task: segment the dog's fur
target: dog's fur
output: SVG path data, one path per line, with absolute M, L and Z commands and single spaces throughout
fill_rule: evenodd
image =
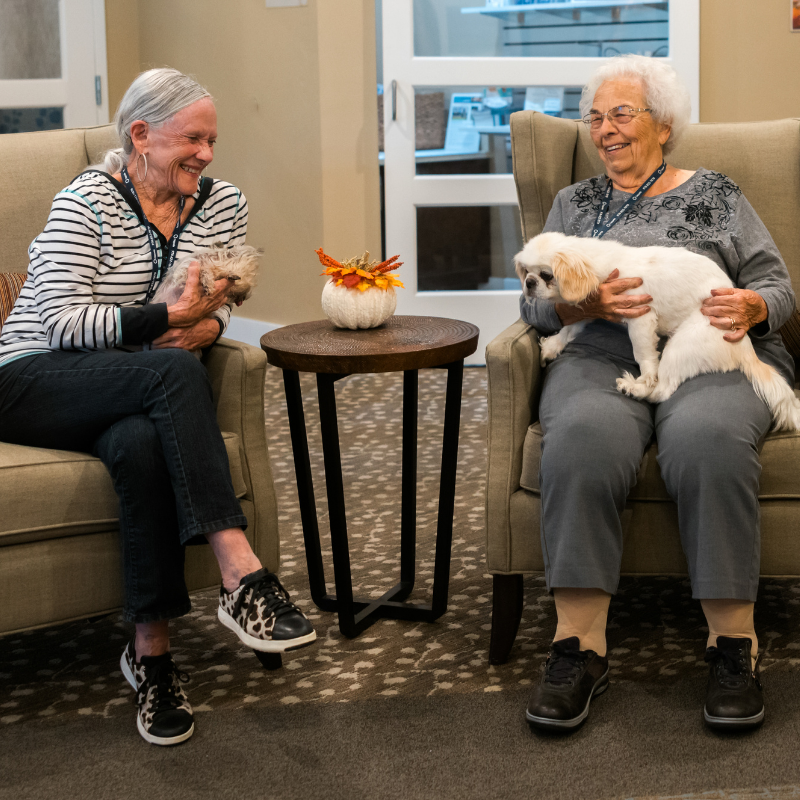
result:
M 629 247 L 613 241 L 590 238 L 569 237 L 552 231 L 531 239 L 514 259 L 525 297 L 577 305 L 595 291 L 614 269 L 618 269 L 620 278 L 641 277 L 643 284 L 628 294 L 648 294 L 653 298 L 649 312 L 639 317 L 625 320 L 641 375 L 637 379 L 627 372 L 616 381 L 618 390 L 633 397 L 651 402 L 662 402 L 668 399 L 685 380 L 703 373 L 741 370 L 768 406 L 777 429 L 800 430 L 800 404 L 792 389 L 776 370 L 758 359 L 748 335 L 736 343 L 724 341 L 724 331 L 711 325 L 700 309 L 704 299 L 710 296 L 711 290 L 733 286 L 729 277 L 709 258 L 678 247 Z M 565 326 L 556 335 L 540 340 L 542 364 L 557 357 L 591 319 Z M 657 347 L 660 335 L 670 337 L 660 358 Z
M 213 294 L 215 281 L 227 277 L 235 277 L 236 281 L 228 291 L 228 299 L 237 305 L 249 298 L 257 282 L 258 261 L 263 252 L 247 245 L 237 245 L 230 247 L 218 242 L 210 247 L 186 256 L 177 261 L 164 277 L 151 302 L 165 302 L 169 305 L 174 304 L 183 293 L 187 280 L 189 266 L 196 262 L 200 268 L 200 283 L 207 295 Z

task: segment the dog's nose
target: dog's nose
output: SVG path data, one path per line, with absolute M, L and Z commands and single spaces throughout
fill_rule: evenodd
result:
M 529 274 L 526 278 L 525 282 L 527 287 L 529 288 L 534 287 L 537 281 L 536 276 L 532 274 Z

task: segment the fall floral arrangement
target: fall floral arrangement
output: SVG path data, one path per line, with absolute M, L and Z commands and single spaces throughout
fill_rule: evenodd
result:
M 327 255 L 320 248 L 315 251 L 321 264 L 326 268 L 322 275 L 330 275 L 332 283 L 338 286 L 342 285 L 349 289 L 356 288 L 363 292 L 371 288 L 386 290 L 392 287 L 404 288 L 402 283 L 398 280 L 396 275 L 389 274 L 391 270 L 399 268 L 404 263 L 398 261 L 400 256 L 396 255 L 383 262 L 369 261 L 369 251 L 360 256 L 340 262 Z
M 322 309 L 337 328 L 364 329 L 377 327 L 394 314 L 397 303 L 395 287 L 403 288 L 403 284 L 390 271 L 401 266 L 398 254 L 383 262 L 370 261 L 368 251 L 361 256 L 340 262 L 327 255 L 320 247 L 316 252 L 321 264 L 326 268 L 322 275 L 330 276 L 323 289 L 322 298 Z

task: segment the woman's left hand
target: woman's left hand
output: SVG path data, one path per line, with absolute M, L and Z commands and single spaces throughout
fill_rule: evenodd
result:
M 737 342 L 743 339 L 749 329 L 767 318 L 768 310 L 765 302 L 759 294 L 751 290 L 732 288 L 712 289 L 711 297 L 704 300 L 701 309 L 702 313 L 709 317 L 710 324 L 726 332 L 724 339 L 730 342 Z
M 176 348 L 188 350 L 197 350 L 211 345 L 216 339 L 220 330 L 218 322 L 213 318 L 207 318 L 187 327 L 176 327 L 170 328 L 161 336 L 154 340 L 151 346 L 155 349 Z

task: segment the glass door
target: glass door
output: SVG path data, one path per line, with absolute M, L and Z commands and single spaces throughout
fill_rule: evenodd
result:
M 105 10 L 103 0 L 0 0 L 0 133 L 12 133 L 103 124 L 108 122 L 106 78 Z
M 386 255 L 401 254 L 404 265 L 400 273 L 406 288 L 399 291 L 397 313 L 459 318 L 480 326 L 481 340 L 471 363 L 484 364 L 485 345 L 518 317 L 519 284 L 514 274 L 512 257 L 522 246 L 516 191 L 511 167 L 509 117 L 514 111 L 526 109 L 577 119 L 580 90 L 596 67 L 612 54 L 637 53 L 668 59 L 688 84 L 697 121 L 699 70 L 699 1 L 609 0 L 382 0 L 381 15 L 385 218 Z

